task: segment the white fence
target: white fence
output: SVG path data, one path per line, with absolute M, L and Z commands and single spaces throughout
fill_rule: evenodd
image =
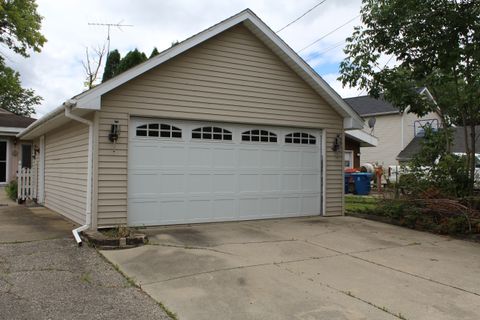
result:
M 28 199 L 32 200 L 37 198 L 36 177 L 36 171 L 34 167 L 30 168 L 25 167 L 21 168 L 21 161 L 19 163 L 17 174 L 18 189 L 17 200 L 20 201 L 24 201 Z

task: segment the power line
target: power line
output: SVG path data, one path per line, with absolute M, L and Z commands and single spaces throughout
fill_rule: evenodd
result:
M 300 16 L 289 23 L 277 31 L 276 32 L 278 33 L 282 31 L 288 27 L 302 18 L 316 8 L 328 0 L 322 0 L 314 6 L 305 12 Z
M 394 55 L 393 53 L 384 65 L 383 68 L 380 69 L 380 72 L 384 70 L 390 61 L 393 59 Z M 364 88 L 357 96 L 357 97 L 361 95 L 365 92 L 366 88 Z
M 359 15 L 358 15 L 353 18 L 349 20 L 343 24 L 331 31 L 319 38 L 314 41 L 298 51 L 298 53 L 308 48 L 322 40 L 328 36 L 332 34 L 343 27 L 347 25 L 359 17 L 361 16 Z
M 326 49 L 325 50 L 320 52 L 316 55 L 315 56 L 305 60 L 307 61 L 312 60 L 312 59 L 317 57 L 334 49 L 337 48 L 345 43 L 345 40 L 343 40 L 341 41 L 336 43 L 330 47 Z

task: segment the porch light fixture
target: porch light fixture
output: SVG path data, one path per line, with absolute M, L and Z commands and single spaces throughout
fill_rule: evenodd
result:
M 338 134 L 337 135 L 335 138 L 331 149 L 333 150 L 331 151 L 338 152 L 341 148 L 341 142 L 342 144 L 341 136 L 342 135 Z
M 34 145 L 33 150 L 32 158 L 35 159 L 36 159 L 37 154 L 39 154 L 40 150 L 39 146 L 38 145 Z
M 118 139 L 120 132 L 120 125 L 118 124 L 118 120 L 115 120 L 113 124 L 111 126 L 110 132 L 108 136 L 110 142 L 115 143 Z

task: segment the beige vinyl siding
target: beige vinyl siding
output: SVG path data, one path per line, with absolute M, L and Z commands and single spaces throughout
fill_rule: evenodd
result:
M 87 177 L 88 141 L 88 126 L 77 122 L 72 121 L 58 129 L 48 133 L 45 136 L 45 206 L 80 224 L 85 224 L 85 219 Z
M 402 143 L 402 115 L 400 114 L 377 116 L 373 133 L 378 139 L 378 145 L 375 147 L 365 147 L 361 148 L 361 163 L 369 162 L 370 163 L 377 163 L 386 166 L 399 164 L 396 158 L 398 155 L 408 144 L 414 137 L 414 121 L 421 120 L 438 119 L 441 124 L 440 117 L 437 113 L 430 113 L 423 117 L 419 117 L 412 113 L 408 113 L 404 116 L 403 125 L 403 146 Z M 368 133 L 372 130 L 368 127 L 368 119 L 367 117 L 365 129 Z
M 176 119 L 230 122 L 324 129 L 328 129 L 327 146 L 327 198 L 326 215 L 343 214 L 341 181 L 342 157 L 338 154 L 331 151 L 329 146 L 336 135 L 342 133 L 343 119 L 310 87 L 259 40 L 243 26 L 237 26 L 217 36 L 132 80 L 102 97 L 102 107 L 99 117 L 98 188 L 98 199 L 97 210 L 99 226 L 109 226 L 126 223 L 127 209 L 127 168 L 128 126 L 130 116 L 159 117 Z M 107 140 L 111 124 L 116 120 L 120 122 L 121 132 L 118 142 L 114 145 Z

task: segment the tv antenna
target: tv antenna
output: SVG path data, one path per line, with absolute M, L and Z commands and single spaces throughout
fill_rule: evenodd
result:
M 120 31 L 124 31 L 120 28 L 125 27 L 133 27 L 133 25 L 127 24 L 122 24 L 123 20 L 122 20 L 117 23 L 99 23 L 89 22 L 88 25 L 96 26 L 100 26 L 107 27 L 107 55 L 110 51 L 110 33 L 111 27 L 115 27 L 119 29 Z

